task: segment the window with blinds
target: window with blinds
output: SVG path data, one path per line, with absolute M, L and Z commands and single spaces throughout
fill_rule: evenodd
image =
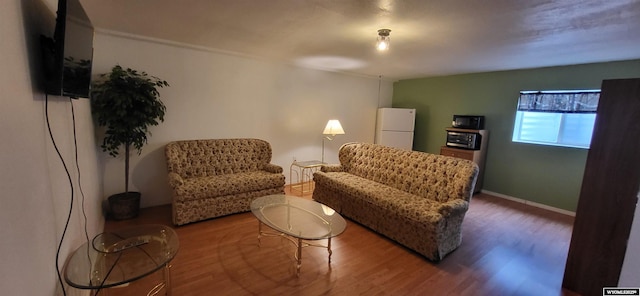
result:
M 514 126 L 512 141 L 535 144 L 582 148 L 589 149 L 596 117 L 596 113 L 600 92 L 599 90 L 583 90 L 579 91 L 524 91 L 520 93 Z

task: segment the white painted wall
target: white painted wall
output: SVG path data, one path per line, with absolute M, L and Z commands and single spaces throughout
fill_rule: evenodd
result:
M 636 205 L 633 223 L 632 224 L 631 233 L 629 238 L 626 252 L 619 280 L 618 287 L 640 287 L 640 212 L 640 208 Z M 638 194 L 638 198 L 640 198 L 640 191 Z
M 68 256 L 85 241 L 84 224 L 80 209 L 80 194 L 78 186 L 70 102 L 68 98 L 50 97 L 49 106 L 50 123 L 56 143 L 71 172 L 72 188 L 62 165 L 51 143 L 45 120 L 45 95 L 38 89 L 39 65 L 39 34 L 52 35 L 55 14 L 41 1 L 35 0 L 4 1 L 0 13 L 0 62 L 4 68 L 0 72 L 0 161 L 0 187 L 2 191 L 0 198 L 0 252 L 2 260 L 0 267 L 0 295 L 61 295 L 55 268 L 57 248 L 69 213 L 71 192 L 75 193 L 74 210 L 61 249 L 58 262 L 61 269 Z M 82 187 L 86 200 L 85 205 L 88 221 L 88 235 L 93 236 L 103 228 L 103 218 L 100 207 L 101 190 L 94 136 L 88 101 L 73 101 L 77 127 L 78 157 L 82 180 Z M 67 295 L 80 295 L 80 291 L 67 288 Z
M 107 32 L 96 33 L 94 60 L 94 73 L 106 73 L 116 64 L 144 71 L 168 81 L 171 87 L 161 89 L 161 99 L 167 107 L 165 122 L 151 129 L 152 135 L 140 156 L 133 155 L 131 187 L 142 193 L 142 207 L 171 203 L 171 198 L 166 179 L 166 163 L 164 157 L 164 146 L 170 141 L 188 139 L 259 137 L 270 142 L 273 150 L 273 163 L 282 166 L 289 183 L 289 167 L 294 157 L 299 160 L 321 159 L 322 129 L 329 119 L 339 119 L 347 134 L 336 136 L 333 141 L 325 143 L 325 160 L 337 163 L 337 151 L 341 144 L 352 141 L 373 142 L 377 105 L 390 106 L 392 90 L 392 81 L 381 81 L 380 104 L 378 100 L 379 79 L 314 70 L 224 54 L 139 37 L 118 35 Z M 104 163 L 104 190 L 106 196 L 124 191 L 124 157 L 113 158 L 102 152 Z

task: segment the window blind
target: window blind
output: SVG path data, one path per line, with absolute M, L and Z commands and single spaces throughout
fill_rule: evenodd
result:
M 526 91 L 520 92 L 517 109 L 518 111 L 541 112 L 566 113 L 596 113 L 600 95 L 600 91 L 596 90 L 594 91 L 572 91 L 544 92 L 539 91 L 535 92 L 528 92 Z

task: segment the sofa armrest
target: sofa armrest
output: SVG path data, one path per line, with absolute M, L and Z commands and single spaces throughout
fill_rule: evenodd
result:
M 336 164 L 331 164 L 327 165 L 322 165 L 321 167 L 321 171 L 324 172 L 342 172 L 343 170 L 343 169 L 342 165 Z
M 465 214 L 469 207 L 469 202 L 459 199 L 454 200 L 443 203 L 438 207 L 438 211 L 445 219 L 451 216 L 456 216 Z
M 172 172 L 169 172 L 168 174 L 169 184 L 172 188 L 176 188 L 176 187 L 184 184 L 184 181 L 182 177 L 176 173 Z
M 264 164 L 262 168 L 262 170 L 272 173 L 283 173 L 283 168 L 280 166 L 273 164 Z

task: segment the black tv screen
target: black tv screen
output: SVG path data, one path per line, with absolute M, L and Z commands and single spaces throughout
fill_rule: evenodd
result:
M 59 0 L 55 30 L 53 38 L 43 37 L 43 55 L 45 90 L 47 94 L 77 98 L 89 98 L 91 82 L 91 71 L 93 55 L 93 44 L 94 28 L 78 0 Z

